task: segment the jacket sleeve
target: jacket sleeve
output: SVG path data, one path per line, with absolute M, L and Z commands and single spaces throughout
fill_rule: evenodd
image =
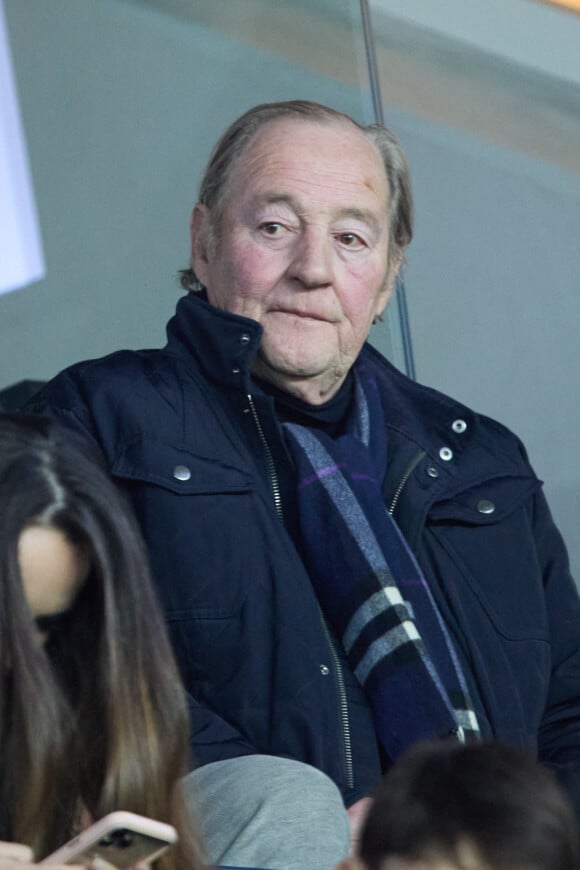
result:
M 80 435 L 88 439 L 107 462 L 112 446 L 104 444 L 104 436 L 93 414 L 91 403 L 85 395 L 83 380 L 74 367 L 70 370 L 66 370 L 51 381 L 28 403 L 24 410 L 29 413 L 50 415 L 57 418 Z M 193 763 L 198 766 L 216 761 L 248 754 L 257 754 L 258 750 L 247 741 L 240 732 L 224 719 L 199 702 L 191 694 L 186 693 L 190 716 L 190 744 Z
M 89 404 L 84 401 L 81 384 L 75 376 L 73 367 L 70 372 L 66 370 L 42 387 L 24 406 L 22 410 L 27 413 L 51 416 L 57 418 L 64 424 L 81 436 L 88 440 L 101 456 L 103 455 L 102 445 L 100 444 L 96 427 L 93 422 Z
M 540 492 L 535 498 L 534 523 L 538 553 L 544 572 L 544 586 L 551 641 L 551 677 L 545 710 L 538 737 L 540 761 L 553 769 L 573 799 L 578 818 L 580 818 L 580 600 L 576 586 L 570 574 L 567 551 L 560 534 L 554 523 L 544 495 Z

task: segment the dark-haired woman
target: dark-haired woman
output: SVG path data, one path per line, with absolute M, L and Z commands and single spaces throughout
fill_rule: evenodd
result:
M 188 719 L 180 681 L 150 580 L 145 551 L 132 515 L 96 458 L 85 445 L 48 418 L 0 414 L 0 841 L 0 867 L 26 864 L 30 852 L 12 844 L 27 846 L 39 861 L 92 821 L 114 810 L 125 809 L 175 824 L 181 842 L 158 861 L 162 870 L 196 870 L 202 866 L 200 845 L 183 807 L 179 778 L 188 768 L 187 747 Z

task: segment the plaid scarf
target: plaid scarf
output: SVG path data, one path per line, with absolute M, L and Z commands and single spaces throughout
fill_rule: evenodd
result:
M 378 737 L 391 759 L 396 759 L 411 743 L 455 734 L 461 740 L 478 737 L 479 730 L 460 663 L 446 627 L 417 562 L 395 522 L 386 510 L 381 490 L 387 463 L 386 435 L 384 415 L 374 379 L 365 376 L 363 367 L 355 367 L 355 406 L 345 435 L 333 439 L 322 432 L 285 422 L 288 444 L 298 472 L 298 503 L 306 566 L 323 612 L 343 644 L 350 664 L 372 707 Z

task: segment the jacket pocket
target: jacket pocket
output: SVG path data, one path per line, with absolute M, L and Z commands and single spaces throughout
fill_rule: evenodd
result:
M 217 609 L 212 613 L 199 611 L 194 614 L 168 617 L 168 626 L 182 671 L 186 688 L 200 700 L 217 704 L 217 698 L 222 696 L 227 703 L 228 694 L 237 695 L 236 683 L 241 680 L 241 673 L 248 664 L 244 655 L 244 607 L 240 607 L 226 614 Z
M 112 476 L 129 480 L 142 481 L 163 487 L 178 495 L 238 492 L 245 492 L 254 489 L 253 476 L 250 471 L 239 466 L 225 462 L 217 456 L 199 454 L 188 450 L 187 445 L 177 445 L 150 438 L 139 438 L 127 444 L 115 457 L 111 467 Z
M 544 594 L 542 566 L 537 552 L 531 518 L 532 494 L 540 488 L 540 482 L 533 479 L 506 478 L 476 487 L 434 507 L 429 516 L 425 539 L 426 549 L 444 588 L 451 584 L 449 595 L 460 597 L 465 603 L 472 597 L 479 603 L 498 632 L 507 640 L 549 640 L 549 629 Z
M 493 479 L 488 479 L 481 483 L 460 491 L 448 498 L 436 502 L 429 511 L 428 520 L 430 524 L 446 524 L 457 522 L 470 526 L 497 525 L 528 502 L 533 495 L 541 488 L 541 481 L 530 475 L 520 477 L 504 477 Z
M 208 619 L 207 632 L 216 635 L 219 630 L 211 621 L 234 617 L 242 608 L 247 590 L 246 551 L 247 547 L 246 518 L 253 495 L 253 476 L 244 468 L 192 452 L 185 446 L 166 443 L 155 439 L 143 438 L 132 442 L 119 452 L 112 465 L 112 473 L 131 499 L 149 551 L 153 575 L 168 619 Z

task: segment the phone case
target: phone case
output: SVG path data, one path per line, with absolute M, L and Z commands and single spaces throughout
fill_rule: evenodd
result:
M 177 832 L 171 825 L 126 811 L 118 811 L 107 815 L 76 836 L 63 846 L 38 863 L 43 864 L 80 864 L 89 862 L 96 857 L 100 857 L 120 870 L 126 870 L 136 864 L 146 861 L 150 862 L 161 855 L 168 847 L 177 841 Z

